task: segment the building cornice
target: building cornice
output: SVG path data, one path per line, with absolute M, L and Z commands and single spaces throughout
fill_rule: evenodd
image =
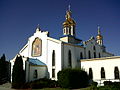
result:
M 61 41 L 50 37 L 47 37 L 47 40 L 54 41 L 52 42 L 59 43 L 63 43 Z
M 67 43 L 63 42 L 63 44 L 72 46 L 76 47 L 85 48 L 83 47 L 82 46 L 69 43 Z
M 108 57 L 98 58 L 88 59 L 84 59 L 80 60 L 80 62 L 93 61 L 99 61 L 97 60 L 101 61 L 104 60 L 108 60 L 112 59 L 110 60 L 118 59 L 119 58 L 120 60 L 120 56 L 111 56 L 113 57 Z

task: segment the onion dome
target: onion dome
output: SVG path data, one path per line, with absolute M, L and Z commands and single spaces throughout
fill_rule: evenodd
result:
M 96 37 L 97 40 L 102 40 L 103 39 L 103 35 L 102 37 L 100 30 L 100 27 L 98 25 L 98 35 Z
M 66 17 L 65 15 L 66 19 L 66 20 L 63 24 L 64 27 L 69 26 L 73 26 L 74 25 L 75 26 L 76 25 L 75 21 L 71 18 L 71 11 L 70 10 L 66 12 Z

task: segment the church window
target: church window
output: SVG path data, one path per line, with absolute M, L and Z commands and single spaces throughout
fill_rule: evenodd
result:
M 52 78 L 55 78 L 55 69 L 52 69 Z
M 71 56 L 71 51 L 69 49 L 68 56 L 68 67 L 72 67 L 72 63 Z
M 35 39 L 32 44 L 32 55 L 33 57 L 40 56 L 41 56 L 42 52 L 42 40 L 38 38 L 35 38 Z
M 114 72 L 115 79 L 119 79 L 119 71 L 118 67 L 115 67 Z
M 71 35 L 71 27 L 69 27 L 69 35 Z
M 89 75 L 90 79 L 93 79 L 93 73 L 92 68 L 89 68 Z
M 66 34 L 68 34 L 68 27 L 66 27 Z
M 83 59 L 83 55 L 81 51 L 80 54 L 80 59 Z
M 99 58 L 101 58 L 100 52 L 99 54 Z
M 93 50 L 96 50 L 95 46 L 94 45 Z
M 55 66 L 55 50 L 53 50 L 52 55 L 52 66 Z
M 96 52 L 94 52 L 94 58 L 96 58 Z
M 65 27 L 63 30 L 63 33 L 65 33 Z
M 104 79 L 105 77 L 105 72 L 104 67 L 101 67 L 101 79 Z
M 91 53 L 89 49 L 88 53 L 88 57 L 90 60 L 91 56 Z
M 36 69 L 34 72 L 34 76 L 32 77 L 37 78 L 38 77 L 38 73 Z
M 75 26 L 73 26 L 73 33 L 75 36 Z

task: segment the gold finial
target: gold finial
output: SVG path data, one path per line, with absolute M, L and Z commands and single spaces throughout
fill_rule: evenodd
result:
M 69 3 L 68 9 L 70 12 L 70 5 Z
M 71 14 L 72 14 L 70 9 L 70 5 L 68 5 L 68 10 L 66 11 L 66 15 L 65 16 L 66 20 L 63 24 L 64 28 L 66 26 L 69 26 L 76 25 L 75 21 L 72 19 Z
M 98 35 L 102 34 L 100 32 L 100 25 L 98 25 Z
M 98 25 L 97 29 L 98 27 L 98 34 L 96 38 L 98 39 L 96 40 L 102 40 L 103 38 L 100 31 L 100 25 Z

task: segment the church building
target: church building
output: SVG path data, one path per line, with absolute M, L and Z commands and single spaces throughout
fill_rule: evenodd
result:
M 103 43 L 103 37 L 100 31 L 100 27 L 98 27 L 98 31 L 95 31 L 99 34 L 95 37 L 92 37 L 88 40 L 87 41 L 83 41 L 80 39 L 76 38 L 76 23 L 74 19 L 72 17 L 72 13 L 70 9 L 66 12 L 65 19 L 65 20 L 63 23 L 63 34 L 62 36 L 59 40 L 49 37 L 49 32 L 47 31 L 43 31 L 38 25 L 34 34 L 32 35 L 34 36 L 29 37 L 27 42 L 26 44 L 19 52 L 10 62 L 11 62 L 11 76 L 12 74 L 13 67 L 16 57 L 17 56 L 21 55 L 23 59 L 23 65 L 26 75 L 26 82 L 28 82 L 36 80 L 42 78 L 49 78 L 53 80 L 57 80 L 57 73 L 63 69 L 66 68 L 83 68 L 90 76 L 92 80 L 99 82 L 97 83 L 102 83 L 103 81 L 108 79 L 110 80 L 114 80 L 119 79 L 120 59 L 120 57 L 119 56 L 115 56 L 112 54 L 106 51 L 106 48 Z M 11 82 L 12 80 L 12 75 L 11 77 Z

